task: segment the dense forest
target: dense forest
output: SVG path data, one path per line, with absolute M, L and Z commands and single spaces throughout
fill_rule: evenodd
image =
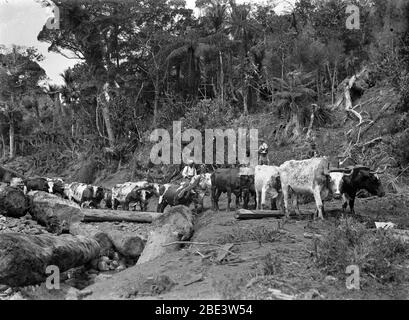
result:
M 54 1 L 60 12 L 60 29 L 43 28 L 37 39 L 49 44 L 49 50 L 70 57 L 78 58 L 81 62 L 63 72 L 64 86 L 48 85 L 46 74 L 39 64 L 43 58 L 35 48 L 16 47 L 0 47 L 0 125 L 2 161 L 6 162 L 18 157 L 29 159 L 33 170 L 60 172 L 71 163 L 93 158 L 100 168 L 117 169 L 118 165 L 130 163 L 148 146 L 150 132 L 156 128 L 172 129 L 172 121 L 181 120 L 184 128 L 225 128 L 232 124 L 250 126 L 252 117 L 259 116 L 278 124 L 268 142 L 280 146 L 312 139 L 319 130 L 334 125 L 336 111 L 342 111 L 346 121 L 360 125 L 366 116 L 355 109 L 347 113 L 339 100 L 346 82 L 355 75 L 364 75 L 364 85 L 356 85 L 352 97 L 352 103 L 371 87 L 383 85 L 391 86 L 399 101 L 393 108 L 394 119 L 385 135 L 392 135 L 396 138 L 388 155 L 394 159 L 393 166 L 402 170 L 409 161 L 408 127 L 409 93 L 408 29 L 409 7 L 404 1 L 366 0 L 301 0 L 296 2 L 290 12 L 277 15 L 274 4 L 238 3 L 234 0 L 196 0 L 199 15 L 187 8 L 183 0 L 137 0 L 127 1 Z M 352 4 L 359 8 L 359 29 L 348 29 L 345 24 L 350 14 L 347 9 Z M 45 1 L 35 0 L 45 6 L 50 5 Z

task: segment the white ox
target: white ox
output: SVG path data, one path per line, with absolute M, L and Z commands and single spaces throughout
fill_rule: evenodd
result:
M 256 195 L 257 209 L 264 210 L 266 203 L 266 197 L 267 193 L 270 193 L 272 199 L 277 198 L 281 188 L 280 183 L 280 177 L 279 168 L 275 166 L 259 165 L 255 167 L 254 178 L 254 183 Z
M 300 212 L 298 204 L 298 195 L 303 194 L 312 194 L 314 197 L 318 212 L 318 217 L 323 220 L 323 204 L 322 199 L 327 198 L 330 193 L 329 161 L 325 158 L 313 158 L 311 159 L 298 161 L 294 160 L 287 161 L 279 167 L 281 183 L 284 201 L 284 209 L 286 217 L 289 217 L 288 205 L 290 192 L 294 194 L 297 214 L 300 215 Z

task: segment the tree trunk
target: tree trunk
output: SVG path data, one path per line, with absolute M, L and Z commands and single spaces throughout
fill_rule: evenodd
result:
M 24 216 L 28 212 L 29 208 L 29 203 L 28 199 L 24 194 L 22 190 L 12 187 L 7 186 L 3 187 L 0 187 L 0 215 L 18 218 Z
M 145 237 L 141 235 L 129 232 L 125 232 L 112 229 L 112 227 L 107 227 L 85 223 L 73 223 L 70 228 L 70 233 L 73 235 L 79 235 L 91 237 L 98 241 L 102 249 L 102 255 L 108 255 L 109 250 L 114 250 L 126 257 L 132 258 L 134 259 L 139 257 L 144 249 L 146 241 Z
M 83 223 L 74 223 L 70 225 L 70 229 L 69 231 L 71 235 L 78 236 L 83 236 L 95 239 L 99 244 L 101 248 L 100 255 L 108 256 L 113 250 L 113 244 L 106 232 L 104 232 L 97 227 L 90 224 Z
M 220 96 L 222 103 L 223 106 L 224 104 L 224 77 L 223 62 L 222 55 L 221 51 L 219 51 L 220 69 Z
M 9 158 L 12 159 L 15 157 L 15 148 L 14 150 L 15 144 L 15 133 L 13 119 L 11 119 L 9 125 L 9 146 L 10 144 L 9 151 Z
M 191 236 L 193 232 L 193 216 L 191 210 L 184 206 L 176 206 L 174 207 L 169 207 L 161 217 L 156 220 L 153 224 L 155 228 L 150 234 L 144 250 L 141 255 L 137 263 L 140 264 L 154 259 L 166 253 L 179 250 L 179 244 L 166 245 L 170 243 L 181 240 L 188 240 Z
M 312 105 L 311 115 L 310 117 L 310 121 L 306 137 L 307 141 L 310 139 L 312 134 L 314 121 L 315 119 L 316 105 Z
M 46 280 L 53 272 L 47 273 L 47 267 L 52 266 L 56 266 L 60 273 L 75 267 L 78 267 L 87 263 L 98 257 L 100 253 L 100 246 L 96 240 L 87 238 L 81 236 L 63 235 L 59 236 L 49 235 L 25 235 L 17 233 L 4 233 L 0 235 L 0 283 L 13 287 L 32 285 L 38 284 Z
M 5 159 L 6 157 L 6 145 L 3 133 L 1 137 L 2 141 L 2 158 Z
M 109 109 L 110 96 L 109 95 L 109 84 L 105 83 L 102 90 L 103 90 L 104 97 L 105 99 L 104 103 L 101 104 L 101 109 L 107 131 L 110 147 L 113 148 L 115 147 L 115 138 L 111 123 Z
M 159 70 L 157 70 L 155 78 L 155 82 L 154 89 L 155 90 L 154 95 L 154 109 L 153 122 L 153 126 L 156 127 L 158 114 L 159 100 L 159 93 L 160 95 L 159 88 Z
M 65 128 L 64 124 L 66 120 L 64 114 L 61 103 L 60 97 L 60 93 L 58 92 L 56 93 L 55 94 L 54 101 L 56 112 L 57 110 L 58 115 L 56 115 L 58 120 L 57 119 L 60 128 L 65 132 Z
M 162 213 L 150 212 L 127 211 L 113 210 L 107 210 L 101 209 L 97 210 L 89 209 L 81 209 L 84 214 L 84 222 L 124 222 L 147 223 L 152 223 L 156 219 L 162 215 Z
M 72 202 L 42 191 L 33 191 L 28 194 L 31 204 L 31 208 L 30 212 L 34 220 L 38 221 L 41 224 L 46 226 L 47 231 L 58 234 L 69 231 L 70 225 L 74 223 L 82 221 L 84 217 L 84 215 L 78 205 Z

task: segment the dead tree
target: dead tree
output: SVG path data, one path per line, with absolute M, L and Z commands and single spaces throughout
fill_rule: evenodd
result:
M 59 272 L 63 272 L 69 269 L 83 265 L 98 257 L 100 253 L 100 245 L 96 240 L 80 236 L 64 235 L 57 236 L 51 235 L 26 235 L 18 233 L 4 233 L 0 235 L 0 284 L 4 284 L 12 287 L 32 285 L 43 282 L 51 273 L 49 267 L 54 266 L 58 268 Z

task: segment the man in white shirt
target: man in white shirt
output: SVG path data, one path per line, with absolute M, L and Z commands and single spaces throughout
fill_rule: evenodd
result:
M 182 177 L 189 180 L 193 177 L 197 175 L 196 169 L 194 165 L 194 161 L 193 160 L 189 160 L 187 166 L 185 166 L 182 172 Z
M 259 153 L 259 164 L 262 165 L 269 165 L 269 160 L 267 155 L 268 153 L 268 146 L 263 138 L 262 140 L 261 138 L 261 144 L 258 151 Z

